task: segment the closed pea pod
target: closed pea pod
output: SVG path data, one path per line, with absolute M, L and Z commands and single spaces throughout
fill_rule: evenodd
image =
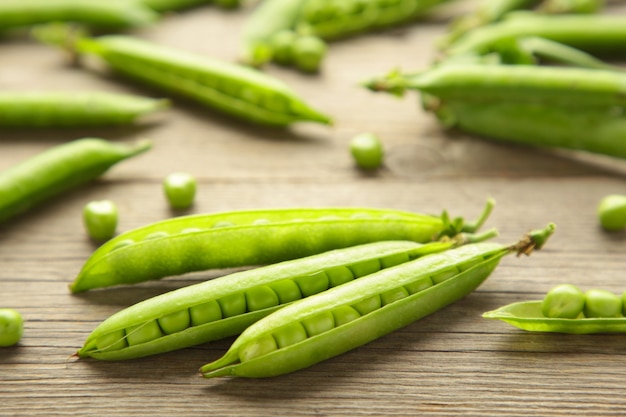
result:
M 550 224 L 546 229 L 532 233 L 516 245 L 506 246 L 493 243 L 477 243 L 420 258 L 364 277 L 314 296 L 296 302 L 269 315 L 248 327 L 235 341 L 223 357 L 202 367 L 200 371 L 205 377 L 234 376 L 256 378 L 275 376 L 299 370 L 348 351 L 407 325 L 460 299 L 478 287 L 497 266 L 501 258 L 508 253 L 516 251 L 528 254 L 532 248 L 540 248 L 555 229 Z M 346 308 L 397 289 L 409 286 L 417 280 L 431 279 L 430 285 L 426 288 L 403 297 L 389 298 L 389 304 L 381 303 L 379 307 L 362 314 L 358 309 L 359 317 L 329 326 L 325 324 L 334 312 L 345 312 Z M 326 331 L 307 333 L 307 338 L 288 346 L 280 347 L 275 343 L 275 336 L 294 323 L 317 323 Z M 443 273 L 451 270 L 456 272 L 451 276 Z
M 93 180 L 103 174 L 110 168 L 117 163 L 142 153 L 151 148 L 151 142 L 144 140 L 131 144 L 113 143 L 102 139 L 92 138 L 86 138 L 59 145 L 47 150 L 0 173 L 0 223 L 52 197 L 70 189 Z
M 326 252 L 308 257 L 235 273 L 169 292 L 144 301 L 118 312 L 100 324 L 87 338 L 84 345 L 78 352 L 78 356 L 109 360 L 119 360 L 151 355 L 235 335 L 260 318 L 292 302 L 345 283 L 331 280 L 329 276 L 339 268 L 352 269 L 357 272 L 350 272 L 349 281 L 362 277 L 359 272 L 366 274 L 376 272 L 383 267 L 383 259 L 394 258 L 393 264 L 403 263 L 424 255 L 445 250 L 465 242 L 461 240 L 423 244 L 405 241 L 393 241 L 379 242 Z M 353 266 L 374 261 L 378 266 L 374 269 L 351 268 Z M 477 239 L 492 237 L 492 233 L 487 233 Z M 285 334 L 283 342 L 278 344 L 285 343 L 289 335 Z M 315 322 L 305 326 L 315 326 Z
M 241 119 L 266 125 L 285 126 L 298 121 L 308 121 L 328 124 L 332 121 L 328 116 L 310 107 L 287 86 L 278 79 L 244 66 L 162 46 L 128 36 L 110 35 L 94 38 L 83 37 L 75 43 L 75 49 L 80 54 L 96 55 L 114 70 L 142 83 L 159 88 L 163 91 L 190 99 L 208 107 Z
M 89 91 L 82 92 L 59 91 L 33 91 L 21 92 L 0 92 L 0 127 L 71 127 L 127 125 L 140 120 L 144 116 L 169 106 L 169 101 L 132 95 Z
M 95 28 L 110 29 L 117 29 L 142 25 L 154 22 L 158 19 L 158 14 L 138 1 L 118 0 L 97 1 L 75 0 L 3 0 L 0 4 L 0 31 L 31 26 L 52 22 L 63 22 L 84 24 Z
M 489 200 L 482 215 L 476 222 L 466 224 L 460 219 L 449 220 L 446 212 L 440 217 L 388 209 L 354 208 L 305 208 L 256 210 L 182 216 L 158 222 L 120 234 L 97 249 L 85 263 L 69 289 L 74 292 L 123 284 L 130 284 L 195 271 L 239 266 L 262 265 L 310 255 L 334 249 L 382 240 L 410 240 L 418 242 L 427 242 L 445 235 L 453 236 L 462 231 L 473 232 L 482 225 L 492 209 L 493 201 Z M 161 238 L 145 239 L 156 232 L 166 232 Z

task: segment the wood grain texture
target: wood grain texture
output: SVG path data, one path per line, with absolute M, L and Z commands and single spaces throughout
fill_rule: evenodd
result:
M 504 145 L 442 130 L 430 116 L 421 112 L 414 96 L 400 100 L 359 89 L 358 82 L 397 67 L 414 70 L 428 65 L 436 53 L 432 45 L 450 16 L 469 10 L 472 2 L 460 2 L 423 23 L 333 43 L 321 74 L 313 77 L 270 65 L 265 71 L 284 80 L 310 102 L 337 118 L 333 128 L 304 124 L 283 130 L 253 127 L 179 100 L 151 124 L 133 129 L 59 130 L 0 130 L 0 170 L 56 144 L 84 136 L 98 136 L 120 141 L 149 136 L 154 142 L 154 150 L 114 167 L 97 182 L 62 195 L 0 227 L 0 306 L 18 308 L 26 320 L 24 337 L 18 346 L 0 350 L 0 416 L 58 415 L 157 416 L 213 415 L 218 416 L 609 416 L 626 415 L 624 335 L 575 336 L 524 333 L 505 324 L 480 318 L 481 313 L 511 302 L 538 298 L 555 284 L 569 283 L 621 292 L 626 290 L 626 233 L 604 234 L 596 223 L 595 208 L 600 198 L 609 193 L 626 193 L 626 164 L 609 158 Z M 202 379 L 196 371 L 201 365 L 222 355 L 233 339 L 128 362 L 101 362 L 71 358 L 91 330 L 109 315 L 135 302 L 182 286 L 223 275 L 229 271 L 201 272 L 133 286 L 70 295 L 67 287 L 94 248 L 82 228 L 80 215 L 83 205 L 94 199 L 112 199 L 120 206 L 120 232 L 174 215 L 266 207 L 335 206 L 388 207 L 436 214 L 447 208 L 454 215 L 476 217 L 489 196 L 498 202 L 488 226 L 498 226 L 501 242 L 512 242 L 528 230 L 554 221 L 559 228 L 545 249 L 529 258 L 509 256 L 477 291 L 444 310 L 356 350 L 299 372 L 267 380 Z M 68 66 L 62 54 L 18 36 L 0 42 L 0 88 L 7 90 L 40 89 L 90 89 L 160 95 L 100 71 L 86 71 Z M 235 58 L 239 31 L 251 9 L 228 12 L 210 6 L 168 17 L 156 26 L 136 31 L 135 35 L 174 47 L 226 59 Z M 356 170 L 347 151 L 350 137 L 364 130 L 378 132 L 386 147 L 386 167 L 375 175 Z M 170 171 L 187 170 L 200 180 L 196 204 L 183 214 L 170 211 L 161 190 L 161 181 Z

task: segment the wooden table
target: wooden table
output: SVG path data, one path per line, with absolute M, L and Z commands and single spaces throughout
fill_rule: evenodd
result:
M 470 8 L 468 3 L 442 10 L 428 22 L 334 43 L 320 75 L 308 76 L 271 65 L 266 72 L 283 79 L 311 103 L 336 117 L 333 128 L 302 123 L 286 130 L 250 126 L 180 100 L 153 125 L 128 129 L 43 130 L 0 130 L 0 170 L 57 144 L 89 135 L 120 141 L 146 137 L 155 141 L 152 151 L 114 167 L 99 181 L 52 200 L 0 227 L 0 306 L 19 309 L 25 320 L 25 334 L 19 345 L 0 350 L 0 416 L 70 415 L 177 416 L 189 415 L 244 416 L 568 415 L 613 416 L 626 414 L 624 335 L 571 336 L 527 333 L 480 317 L 483 312 L 517 300 L 536 299 L 557 283 L 574 283 L 585 289 L 596 287 L 620 293 L 626 289 L 626 233 L 602 233 L 595 218 L 596 203 L 607 193 L 626 193 L 626 164 L 607 158 L 498 144 L 441 129 L 434 119 L 420 110 L 415 95 L 401 100 L 360 89 L 358 82 L 397 67 L 414 70 L 427 66 L 435 56 L 434 42 L 450 16 Z M 198 376 L 197 367 L 222 355 L 231 339 L 144 359 L 122 362 L 77 361 L 71 356 L 98 323 L 122 308 L 159 293 L 221 275 L 226 271 L 203 272 L 134 286 L 71 295 L 66 287 L 95 248 L 80 224 L 82 206 L 93 199 L 113 199 L 120 208 L 120 232 L 172 216 L 161 191 L 161 181 L 168 173 L 181 170 L 193 173 L 200 180 L 197 201 L 188 214 L 263 207 L 334 206 L 384 207 L 434 213 L 447 209 L 454 215 L 476 217 L 489 196 L 498 202 L 488 226 L 498 226 L 501 242 L 511 242 L 528 230 L 554 221 L 559 229 L 545 250 L 528 258 L 507 257 L 487 282 L 465 299 L 433 315 L 356 350 L 297 373 L 265 380 L 225 379 L 206 380 Z M 18 37 L 0 43 L 0 88 L 7 90 L 39 89 L 102 90 L 153 95 L 157 93 L 100 73 L 72 68 L 58 51 Z M 236 56 L 239 31 L 251 9 L 228 12 L 211 6 L 167 17 L 158 25 L 136 31 L 136 35 L 162 44 L 230 60 Z M 367 131 L 377 132 L 386 147 L 385 168 L 371 175 L 355 169 L 347 148 L 352 135 Z

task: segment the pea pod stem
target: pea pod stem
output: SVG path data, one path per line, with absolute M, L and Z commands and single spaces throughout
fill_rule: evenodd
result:
M 205 377 L 235 376 L 253 378 L 271 377 L 300 370 L 363 345 L 435 312 L 450 304 L 459 300 L 477 288 L 494 270 L 503 256 L 513 252 L 529 254 L 532 249 L 538 249 L 555 230 L 552 224 L 542 230 L 534 232 L 517 244 L 505 246 L 494 243 L 477 243 L 420 258 L 373 274 L 296 302 L 265 317 L 244 330 L 222 357 L 201 367 L 200 372 Z M 345 318 L 345 311 L 357 311 L 349 319 Z
M 98 248 L 85 263 L 70 288 L 73 293 L 116 285 L 129 284 L 202 270 L 269 264 L 319 253 L 333 249 L 382 240 L 409 240 L 423 243 L 464 232 L 471 233 L 481 225 L 493 206 L 493 201 L 489 200 L 480 221 L 466 226 L 461 218 L 450 219 L 447 215 L 441 217 L 390 209 L 354 208 L 307 208 L 252 210 L 183 216 L 154 223 L 120 234 Z
M 548 318 L 543 316 L 542 311 L 542 300 L 535 301 L 525 301 L 513 303 L 484 313 L 483 317 L 489 319 L 500 320 L 520 329 L 528 331 L 537 332 L 576 334 L 621 333 L 626 333 L 626 318 L 622 317 L 606 318 L 577 318 L 573 319 L 557 318 Z
M 4 221 L 31 208 L 52 197 L 70 189 L 93 180 L 103 174 L 110 168 L 117 163 L 140 154 L 151 148 L 151 141 L 144 140 L 131 144 L 112 143 L 103 139 L 91 138 L 86 138 L 53 147 L 0 173 L 0 222 Z

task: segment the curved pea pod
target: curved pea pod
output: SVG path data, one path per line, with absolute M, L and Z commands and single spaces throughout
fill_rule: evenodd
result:
M 263 265 L 315 254 L 334 249 L 383 240 L 409 240 L 417 242 L 428 242 L 446 235 L 453 236 L 462 231 L 473 232 L 482 224 L 491 210 L 494 201 L 489 200 L 482 216 L 474 224 L 463 224 L 462 219 L 450 220 L 445 212 L 441 217 L 388 209 L 354 208 L 309 208 L 253 210 L 182 216 L 161 221 L 120 234 L 98 248 L 85 263 L 69 289 L 74 292 L 123 284 L 130 284 L 195 271 L 241 266 Z
M 172 11 L 178 11 L 212 3 L 227 3 L 229 7 L 236 7 L 240 4 L 238 0 L 229 1 L 201 0 L 137 0 L 145 5 L 158 12 L 161 13 Z
M 407 0 L 397 1 L 375 0 L 307 0 L 303 6 L 295 27 L 297 31 L 313 34 L 325 40 L 332 40 L 342 38 L 369 31 L 395 26 L 420 18 L 437 6 L 451 0 Z
M 606 155 L 618 158 L 626 158 L 626 119 L 621 108 L 592 108 L 542 105 L 530 103 L 486 102 L 479 105 L 474 102 L 454 101 L 442 102 L 435 99 L 434 111 L 445 126 L 456 128 L 465 132 L 481 136 L 488 139 L 540 147 L 569 149 Z
M 529 12 L 516 12 L 500 22 L 474 29 L 468 32 L 443 51 L 448 55 L 454 55 L 468 53 L 480 53 L 495 43 L 504 39 L 535 36 L 544 38 L 571 46 L 597 55 L 622 55 L 626 49 L 624 41 L 626 37 L 626 19 L 622 16 L 603 14 L 574 14 L 548 15 Z
M 397 91 L 416 90 L 437 97 L 442 100 L 474 101 L 478 106 L 486 102 L 495 101 L 506 103 L 533 103 L 545 105 L 560 105 L 587 108 L 597 107 L 626 106 L 626 73 L 607 70 L 582 68 L 515 65 L 497 65 L 459 64 L 457 65 L 441 65 L 429 70 L 414 74 L 403 74 L 395 72 L 385 78 L 386 84 L 380 81 L 370 83 L 372 89 Z
M 113 143 L 102 139 L 90 138 L 85 138 L 53 147 L 0 173 L 0 223 L 62 192 L 93 180 L 103 174 L 111 167 L 119 162 L 144 152 L 151 148 L 151 142 L 146 140 L 141 141 L 131 144 Z
M 263 0 L 256 8 L 247 20 L 244 26 L 242 36 L 240 58 L 242 63 L 257 67 L 271 60 L 273 53 L 271 43 L 272 37 L 276 34 L 284 30 L 292 30 L 302 7 L 308 1 L 304 0 Z
M 29 91 L 25 92 L 0 92 L 0 126 L 5 127 L 72 127 L 95 126 L 114 126 L 130 124 L 151 113 L 169 106 L 169 101 L 160 99 L 154 99 L 133 95 L 109 93 L 93 91 L 83 92 L 55 91 Z
M 178 349 L 238 334 L 255 321 L 295 301 L 321 292 L 369 274 L 432 253 L 443 251 L 457 245 L 456 241 L 421 244 L 405 241 L 387 241 L 356 246 L 235 273 L 169 292 L 144 301 L 118 312 L 100 324 L 87 338 L 83 346 L 76 354 L 81 357 L 91 357 L 104 360 L 117 360 L 141 357 Z
M 208 107 L 241 119 L 265 125 L 285 126 L 298 121 L 307 121 L 330 124 L 330 118 L 309 106 L 286 85 L 277 79 L 245 66 L 213 59 L 200 55 L 165 47 L 128 36 L 118 35 L 110 35 L 94 38 L 81 38 L 75 43 L 78 53 L 96 55 L 114 70 L 142 83 L 159 88 L 163 91 L 193 100 Z
M 626 318 L 622 317 L 606 318 L 577 318 L 573 319 L 559 318 L 548 318 L 542 315 L 542 300 L 536 301 L 526 301 L 513 303 L 499 308 L 495 310 L 483 313 L 483 317 L 490 319 L 500 320 L 520 329 L 535 332 L 546 332 L 576 334 L 619 333 L 626 333 Z
M 201 367 L 200 371 L 205 377 L 234 376 L 256 378 L 276 376 L 302 369 L 349 351 L 427 316 L 460 299 L 476 289 L 494 270 L 503 256 L 516 251 L 528 254 L 534 248 L 540 248 L 555 228 L 551 224 L 546 229 L 532 233 L 532 237 L 525 237 L 520 244 L 509 246 L 492 243 L 477 243 L 420 258 L 361 278 L 294 303 L 265 317 L 244 330 L 222 358 Z
M 148 24 L 158 20 L 158 14 L 138 1 L 118 0 L 97 1 L 75 0 L 3 0 L 0 4 L 0 31 L 54 22 L 80 23 L 94 28 L 117 29 Z

